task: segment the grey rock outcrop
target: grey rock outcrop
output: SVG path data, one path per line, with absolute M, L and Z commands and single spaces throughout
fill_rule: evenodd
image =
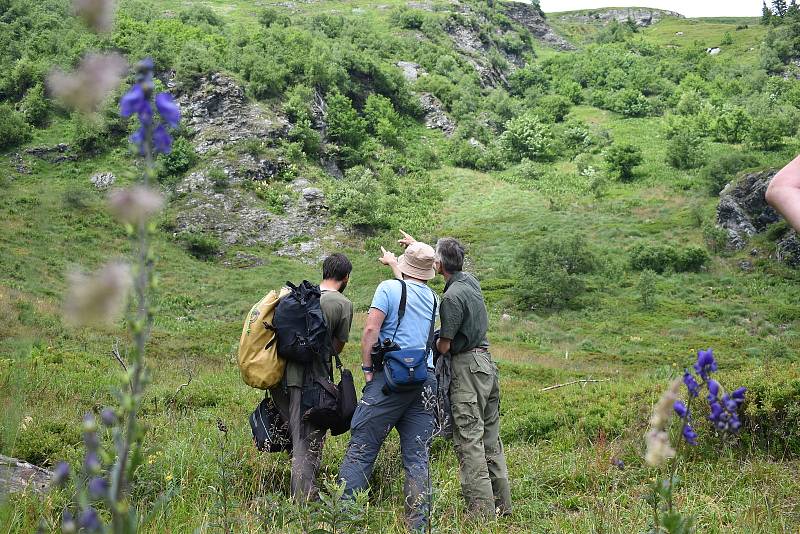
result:
M 411 62 L 405 61 L 398 61 L 396 64 L 401 70 L 404 77 L 408 82 L 412 82 L 416 81 L 419 77 L 428 74 L 419 64 Z
M 26 150 L 25 153 L 54 164 L 77 160 L 77 155 L 73 153 L 71 146 L 64 143 L 60 143 L 52 146 L 43 146 L 31 148 Z
M 425 112 L 424 122 L 427 128 L 434 129 L 440 129 L 447 137 L 452 136 L 456 128 L 456 124 L 447 114 L 441 101 L 433 95 L 429 93 L 421 93 L 419 96 L 422 108 Z
M 45 493 L 49 488 L 54 474 L 50 471 L 21 460 L 2 455 L 0 455 L 0 498 L 9 493 L 19 493 L 26 492 Z
M 204 154 L 213 149 L 221 148 L 227 144 L 249 138 L 265 140 L 285 137 L 288 131 L 288 120 L 259 105 L 248 102 L 243 89 L 233 79 L 218 73 L 202 79 L 197 90 L 179 96 L 179 103 L 186 123 L 194 133 L 194 143 L 198 152 Z
M 507 16 L 530 31 L 532 35 L 542 42 L 561 50 L 575 50 L 574 46 L 562 37 L 555 33 L 546 20 L 540 9 L 535 5 L 519 2 L 505 2 L 502 5 Z
M 794 268 L 800 267 L 800 241 L 795 231 L 789 231 L 779 240 L 776 246 L 777 254 L 777 259 L 785 263 Z
M 777 171 L 766 171 L 744 175 L 740 181 L 728 184 L 720 193 L 720 202 L 717 209 L 717 221 L 719 226 L 728 232 L 728 247 L 735 250 L 741 250 L 746 246 L 749 238 L 757 233 L 762 232 L 771 224 L 780 220 L 779 214 L 770 206 L 766 203 L 765 194 L 768 184 Z
M 565 14 L 560 16 L 558 19 L 565 22 L 587 24 L 598 23 L 605 25 L 610 23 L 615 20 L 621 23 L 626 22 L 629 18 L 635 22 L 637 26 L 644 27 L 652 25 L 665 18 L 671 17 L 684 18 L 680 13 L 664 10 L 633 7 L 628 8 L 615 8 L 591 10 Z
M 93 175 L 90 179 L 91 183 L 95 186 L 95 188 L 102 191 L 107 189 L 115 183 L 116 179 L 113 173 L 109 172 L 101 172 Z

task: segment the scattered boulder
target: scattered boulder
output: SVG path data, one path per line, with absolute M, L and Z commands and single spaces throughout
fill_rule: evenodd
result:
M 0 455 L 0 497 L 3 497 L 10 493 L 32 492 L 41 494 L 46 492 L 49 488 L 54 475 L 51 471 L 42 468 L 21 460 L 2 455 Z
M 243 89 L 232 79 L 222 74 L 218 73 L 202 79 L 199 86 L 196 90 L 180 95 L 178 100 L 186 123 L 194 131 L 194 142 L 198 153 L 204 154 L 213 149 L 221 148 L 227 144 L 245 139 L 254 138 L 264 140 L 274 140 L 285 136 L 288 132 L 288 120 L 259 105 L 248 102 Z
M 404 78 L 409 82 L 415 82 L 419 77 L 428 74 L 419 64 L 411 62 L 404 61 L 400 61 L 395 64 L 401 69 Z
M 17 173 L 26 175 L 31 174 L 32 170 L 28 162 L 24 159 L 20 153 L 15 153 L 11 158 L 11 162 L 14 168 Z
M 448 116 L 444 110 L 444 106 L 440 100 L 430 93 L 420 93 L 419 96 L 422 108 L 425 112 L 424 118 L 426 127 L 433 129 L 439 129 L 448 137 L 452 136 L 456 128 L 455 122 Z
M 115 183 L 116 179 L 113 173 L 109 172 L 102 172 L 96 173 L 90 178 L 91 183 L 95 186 L 96 189 L 102 191 L 107 189 Z
M 679 31 L 674 34 L 677 36 L 683 36 L 685 32 Z
M 715 48 L 707 48 L 706 52 L 710 55 L 713 56 L 718 55 L 721 51 L 722 50 L 718 47 L 713 47 Z
M 788 231 L 777 244 L 777 259 L 785 263 L 794 268 L 800 267 L 800 241 L 795 231 Z
M 543 13 L 537 5 L 519 2 L 507 2 L 502 5 L 506 15 L 510 18 L 530 31 L 533 36 L 544 43 L 564 51 L 575 50 L 575 47 L 565 39 L 554 32 L 547 22 Z
M 746 246 L 749 238 L 757 233 L 762 232 L 771 224 L 781 219 L 778 213 L 766 203 L 765 194 L 768 184 L 777 171 L 764 171 L 764 172 L 746 174 L 741 180 L 729 184 L 720 192 L 720 202 L 717 209 L 717 221 L 719 226 L 728 232 L 728 247 L 735 250 L 741 250 Z
M 753 269 L 753 264 L 751 261 L 747 260 L 741 260 L 739 263 L 739 268 L 744 272 L 751 272 Z
M 31 148 L 26 150 L 25 153 L 54 164 L 70 161 L 75 161 L 78 157 L 72 151 L 70 146 L 64 143 L 60 143 L 52 146 L 44 146 Z

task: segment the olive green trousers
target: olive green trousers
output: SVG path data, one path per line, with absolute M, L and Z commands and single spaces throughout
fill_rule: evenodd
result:
M 453 416 L 453 441 L 459 461 L 461 487 L 469 511 L 489 516 L 510 514 L 512 508 L 507 466 L 500 436 L 500 399 L 498 369 L 489 352 L 475 350 L 451 356 L 451 369 L 450 398 Z

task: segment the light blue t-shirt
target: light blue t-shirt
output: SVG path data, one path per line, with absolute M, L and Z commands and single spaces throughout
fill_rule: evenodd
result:
M 437 301 L 435 294 L 432 289 L 422 283 L 406 280 L 407 293 L 406 312 L 393 340 L 403 349 L 425 348 L 428 340 L 432 315 Z M 386 314 L 379 334 L 380 340 L 391 339 L 397 326 L 399 307 L 402 291 L 401 283 L 397 280 L 388 280 L 381 283 L 377 288 L 370 307 L 378 309 Z M 433 368 L 433 354 L 431 349 L 428 356 L 428 367 Z

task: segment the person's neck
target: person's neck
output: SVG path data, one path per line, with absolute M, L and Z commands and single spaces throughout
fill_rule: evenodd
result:
M 450 280 L 453 275 L 454 274 L 443 270 L 441 273 L 447 283 Z
M 335 291 L 339 291 L 342 285 L 342 281 L 337 281 L 333 279 L 327 279 L 321 281 L 319 286 L 320 290 Z
M 412 277 L 407 275 L 403 275 L 403 280 L 410 281 L 422 284 L 427 285 L 427 280 L 424 280 Z

